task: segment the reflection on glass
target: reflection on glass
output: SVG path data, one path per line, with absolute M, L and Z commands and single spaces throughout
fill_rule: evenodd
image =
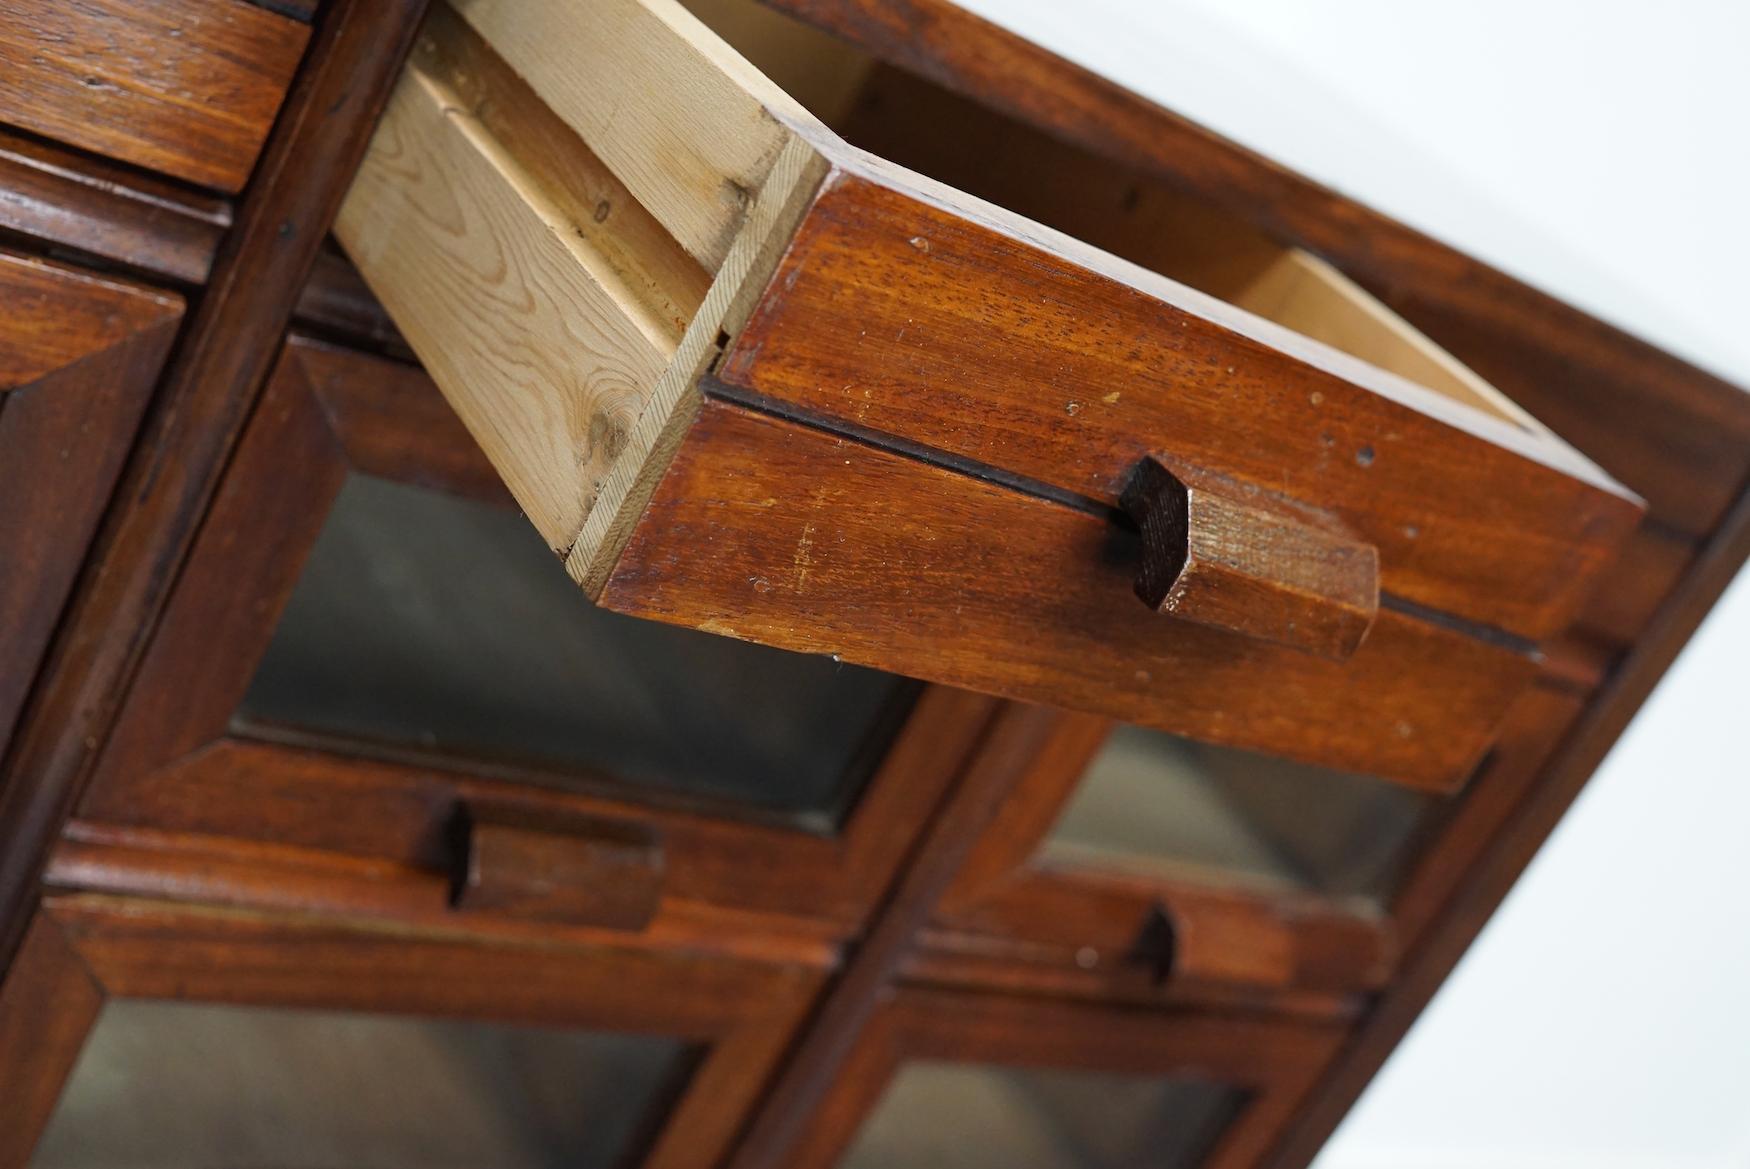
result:
M 1223 1085 L 1191 1079 L 1122 1077 L 1104 1073 L 925 1062 L 904 1064 L 840 1164 L 840 1169 L 1179 1169 L 1196 1165 L 1243 1100 L 1243 1093 Z
M 311 554 L 238 715 L 242 726 L 273 724 L 357 740 L 452 753 L 561 771 L 606 773 L 623 782 L 648 784 L 794 814 L 830 827 L 853 799 L 911 687 L 889 675 L 609 613 L 590 604 L 525 520 L 496 508 L 356 475 L 345 486 Z
M 1207 876 L 1291 885 L 1333 895 L 1383 896 L 1390 892 L 1407 850 L 1433 801 L 1429 797 L 1383 780 L 1195 742 L 1127 725 L 1116 731 L 1090 767 L 1048 838 L 1045 855 L 1051 859 L 1132 865 L 1167 864 Z
M 105 1006 L 32 1160 L 33 1169 L 177 1169 L 218 1165 L 234 1169 L 608 1169 L 623 1164 L 649 1142 L 691 1063 L 692 1052 L 675 1040 L 659 1037 L 552 1031 L 477 1023 L 296 1010 L 115 999 Z

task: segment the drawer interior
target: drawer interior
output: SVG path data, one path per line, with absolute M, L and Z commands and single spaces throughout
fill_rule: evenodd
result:
M 691 11 L 783 88 L 855 145 L 1143 265 L 1169 278 L 1529 432 L 1547 434 L 1544 427 L 1502 393 L 1326 262 L 1301 249 L 1279 246 L 1229 211 L 1158 187 L 1142 187 L 1108 163 L 914 76 L 878 64 L 854 47 L 750 0 L 682 0 Z

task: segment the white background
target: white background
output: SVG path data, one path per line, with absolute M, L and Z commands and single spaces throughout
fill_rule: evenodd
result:
M 1740 0 L 1468 0 L 958 0 L 967 7 L 1735 381 L 1750 386 L 1750 4 Z M 1738 579 L 1469 955 L 1320 1159 L 1322 1169 L 1750 1169 L 1750 577 Z

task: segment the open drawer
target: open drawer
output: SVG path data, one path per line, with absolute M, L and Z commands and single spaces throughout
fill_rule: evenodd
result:
M 1459 784 L 1532 669 L 1536 643 L 1563 629 L 1639 513 L 1636 499 L 1313 256 L 1237 254 L 1202 219 L 1163 217 L 1187 244 L 1162 250 L 1167 278 L 849 146 L 673 0 L 469 0 L 433 14 L 337 223 L 342 242 L 541 534 L 592 598 L 610 609 L 983 691 L 1084 710 L 1189 736 L 1437 789 Z

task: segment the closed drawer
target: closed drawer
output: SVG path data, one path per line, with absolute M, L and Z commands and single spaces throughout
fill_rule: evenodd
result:
M 7 741 L 122 463 L 185 306 L 178 296 L 25 256 L 0 252 L 0 447 L 0 593 L 0 750 Z
M 310 35 L 308 25 L 246 0 L 18 0 L 0 9 L 0 121 L 199 184 L 235 193 L 246 180 Z
M 847 146 L 676 4 L 638 0 L 584 6 L 474 1 L 435 12 L 338 222 L 342 241 L 542 535 L 592 597 L 616 610 L 1433 788 L 1458 784 L 1530 672 L 1536 643 L 1565 627 L 1639 511 L 1635 499 L 1484 384 L 1311 256 L 1211 251 L 1201 224 L 1187 221 L 1177 274 L 1221 293 L 1218 300 Z

